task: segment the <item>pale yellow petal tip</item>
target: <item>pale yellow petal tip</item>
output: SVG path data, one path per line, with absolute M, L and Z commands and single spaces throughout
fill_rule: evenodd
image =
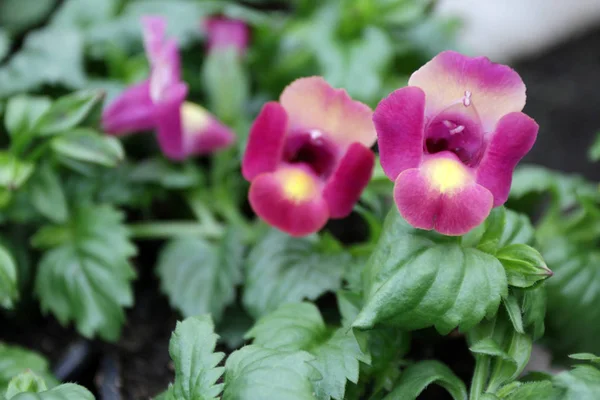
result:
M 312 176 L 303 170 L 294 168 L 295 169 L 285 169 L 278 171 L 277 175 L 282 187 L 285 197 L 296 202 L 302 202 L 310 199 L 314 197 L 318 190 L 317 184 Z
M 200 106 L 196 104 L 189 102 L 184 102 L 181 107 L 181 117 L 183 128 L 185 132 L 196 133 L 204 131 L 208 127 L 210 120 L 211 115 L 207 110 Z
M 450 193 L 472 182 L 473 178 L 463 164 L 456 160 L 449 158 L 437 158 L 428 161 L 422 166 L 430 183 L 435 189 L 442 193 Z

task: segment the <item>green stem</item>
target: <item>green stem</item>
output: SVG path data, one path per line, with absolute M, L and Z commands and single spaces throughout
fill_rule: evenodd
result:
M 223 234 L 223 228 L 218 225 L 207 225 L 196 223 L 192 223 L 184 221 L 170 221 L 166 222 L 154 222 L 131 224 L 127 226 L 132 237 L 138 239 L 161 239 L 182 236 L 200 236 L 206 238 L 220 238 Z
M 475 356 L 476 364 L 471 384 L 469 400 L 479 400 L 481 395 L 484 391 L 485 386 L 487 381 L 490 363 L 490 357 L 486 355 L 481 355 L 479 354 Z

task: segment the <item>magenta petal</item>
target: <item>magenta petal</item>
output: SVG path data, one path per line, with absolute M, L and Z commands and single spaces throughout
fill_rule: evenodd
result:
M 327 202 L 322 198 L 317 177 L 308 171 L 292 167 L 281 169 L 273 173 L 265 173 L 258 176 L 252 181 L 249 193 L 250 204 L 257 215 L 271 225 L 293 236 L 304 236 L 319 231 L 326 223 L 329 216 Z
M 482 186 L 472 183 L 444 192 L 435 187 L 421 169 L 408 169 L 401 173 L 396 180 L 394 191 L 395 201 L 402 216 L 413 226 L 420 229 L 431 230 L 433 229 L 445 235 L 456 236 L 465 234 L 483 222 L 491 210 L 493 202 L 493 198 L 490 192 Z
M 185 135 L 189 135 L 189 148 L 186 148 L 186 154 L 208 154 L 231 146 L 235 140 L 235 135 L 229 128 L 221 123 L 213 117 L 209 115 L 209 120 L 204 128 L 200 130 L 191 132 L 185 132 Z
M 159 58 L 162 51 L 165 37 L 167 22 L 163 17 L 157 16 L 143 16 L 141 20 L 143 28 L 143 38 L 145 51 L 152 64 L 158 58 Z
M 288 124 L 287 114 L 283 107 L 277 102 L 269 102 L 264 105 L 260 113 L 254 122 L 251 128 L 246 149 L 242 163 L 242 173 L 245 179 L 249 181 L 261 173 L 275 171 L 282 158 L 285 138 Z
M 352 210 L 354 206 L 359 199 L 362 192 L 369 182 L 373 171 L 375 156 L 373 152 L 368 148 L 359 143 L 353 143 L 348 149 L 333 174 L 329 179 L 324 189 L 323 196 L 328 203 L 330 216 L 333 218 L 341 218 L 347 216 Z
M 109 134 L 118 135 L 147 130 L 152 129 L 155 125 L 154 110 L 154 106 L 150 98 L 148 81 L 144 81 L 128 88 L 104 109 L 102 116 L 102 126 L 104 131 Z
M 489 144 L 477 171 L 477 183 L 487 188 L 494 195 L 494 207 L 504 204 L 508 198 L 514 169 L 518 163 L 531 149 L 536 139 L 539 126 L 532 118 L 520 112 L 506 114 L 499 122 Z
M 204 26 L 208 37 L 208 47 L 209 51 L 231 47 L 234 47 L 240 55 L 244 54 L 248 46 L 249 36 L 249 31 L 248 27 L 244 21 L 240 20 L 221 17 L 215 17 L 207 19 Z
M 420 164 L 423 152 L 425 94 L 419 87 L 406 87 L 393 92 L 379 103 L 375 111 L 373 118 L 377 132 L 379 153 L 383 170 L 390 179 L 394 180 L 403 171 L 409 168 L 415 168 Z
M 526 96 L 526 88 L 518 73 L 505 65 L 493 63 L 487 57 L 469 57 L 453 51 L 443 51 L 411 75 L 408 85 L 420 87 L 427 95 L 426 117 L 433 117 L 439 112 L 452 104 L 464 102 L 468 96 L 469 103 L 477 109 L 486 132 L 491 132 L 501 117 L 511 112 L 517 112 L 522 110 L 525 104 Z
M 184 84 L 177 84 L 168 88 L 160 102 L 156 104 L 157 135 L 159 144 L 164 155 L 174 160 L 183 160 L 187 155 L 185 149 L 181 111 L 182 104 L 187 94 L 187 86 Z

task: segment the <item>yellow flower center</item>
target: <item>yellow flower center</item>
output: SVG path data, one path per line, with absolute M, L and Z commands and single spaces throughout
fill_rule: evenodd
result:
M 196 104 L 189 102 L 184 102 L 181 107 L 181 113 L 182 127 L 184 131 L 188 133 L 198 133 L 203 131 L 207 126 L 209 122 L 210 115 L 207 110 L 200 106 Z
M 455 160 L 447 158 L 439 158 L 428 161 L 423 167 L 431 185 L 442 193 L 450 192 L 471 182 L 472 178 L 465 166 L 459 162 Z
M 306 201 L 315 195 L 317 188 L 314 178 L 307 173 L 299 169 L 286 169 L 279 172 L 279 176 L 285 196 L 291 200 L 298 202 Z

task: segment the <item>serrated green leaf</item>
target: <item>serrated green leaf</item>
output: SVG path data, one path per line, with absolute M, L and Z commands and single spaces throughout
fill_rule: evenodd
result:
M 551 400 L 597 400 L 600 393 L 600 370 L 590 365 L 580 365 L 569 371 L 563 372 L 554 377 L 553 384 L 560 392 L 555 395 Z
M 66 221 L 68 217 L 68 208 L 65 194 L 60 181 L 53 168 L 48 164 L 43 164 L 37 168 L 33 176 L 28 185 L 29 193 L 29 199 L 36 210 L 41 214 L 52 221 L 58 223 L 62 223 Z
M 4 308 L 12 308 L 14 302 L 18 297 L 17 274 L 17 268 L 14 260 L 12 256 L 4 246 L 0 245 L 0 306 Z
M 445 365 L 437 361 L 422 361 L 407 368 L 401 373 L 400 378 L 396 385 L 396 388 L 383 400 L 414 400 L 428 386 L 433 383 L 440 385 L 448 391 L 454 400 L 467 400 L 467 392 L 464 383 Z
M 503 266 L 505 270 L 509 285 L 522 288 L 526 288 L 531 286 L 542 280 L 546 279 L 552 276 L 552 272 L 546 265 L 542 256 L 536 249 L 524 244 L 510 244 L 500 249 L 496 252 L 496 256 Z
M 47 390 L 47 387 L 43 379 L 31 371 L 28 370 L 20 374 L 15 377 L 10 381 L 5 394 L 6 398 L 10 399 L 20 393 L 27 392 L 37 393 L 42 392 Z
M 370 358 L 363 353 L 353 333 L 346 328 L 342 328 L 332 331 L 326 327 L 317 307 L 310 303 L 294 303 L 283 305 L 273 312 L 261 318 L 247 334 L 246 338 L 254 338 L 254 344 L 262 347 L 290 351 L 304 350 L 316 357 L 311 363 L 320 374 L 322 378 L 314 382 L 316 398 L 326 400 L 333 398 L 339 400 L 344 399 L 345 388 L 347 380 L 357 384 L 359 371 L 359 361 L 370 363 Z
M 10 98 L 7 102 L 5 116 L 5 126 L 9 134 L 14 138 L 28 134 L 41 116 L 49 109 L 52 103 L 48 97 L 40 96 L 31 96 L 21 94 Z
M 412 228 L 401 217 L 394 206 L 387 218 L 381 238 L 367 265 L 364 277 L 366 303 L 353 325 L 360 329 L 370 329 L 377 325 L 395 326 L 410 330 L 434 326 L 441 334 L 447 334 L 458 325 L 464 331 L 475 325 L 487 315 L 493 315 L 499 306 L 501 297 L 507 294 L 506 276 L 503 267 L 495 257 L 476 249 L 462 247 L 456 239 Z
M 96 90 L 83 90 L 61 97 L 53 102 L 52 106 L 41 116 L 35 125 L 34 128 L 39 135 L 46 136 L 64 133 L 74 128 L 87 117 L 88 117 L 95 107 L 100 107 L 104 95 L 103 91 Z
M 169 298 L 171 305 L 179 310 L 185 317 L 207 313 L 211 313 L 215 321 L 219 321 L 225 308 L 235 300 L 235 294 L 236 286 L 242 281 L 242 268 L 244 247 L 241 235 L 233 226 L 227 230 L 220 243 L 214 244 L 200 238 L 186 237 L 175 239 L 168 244 L 161 253 L 158 263 L 157 272 L 161 280 L 161 289 Z
M 314 300 L 327 291 L 340 289 L 343 272 L 352 259 L 347 253 L 341 250 L 328 251 L 321 248 L 319 239 L 316 235 L 305 238 L 294 238 L 272 228 L 250 252 L 246 267 L 246 280 L 243 298 L 243 304 L 252 316 L 257 317 L 275 309 L 282 304 L 300 301 L 304 299 Z
M 124 215 L 109 206 L 95 206 L 87 205 L 73 211 L 72 217 L 67 226 L 55 227 L 63 230 L 64 241 L 45 253 L 41 258 L 35 284 L 35 291 L 40 299 L 41 307 L 44 312 L 51 311 L 62 324 L 73 320 L 79 332 L 86 337 L 91 337 L 97 334 L 105 340 L 113 341 L 119 338 L 121 326 L 125 318 L 123 307 L 131 306 L 133 302 L 131 282 L 136 275 L 128 260 L 136 251 L 122 222 Z
M 33 172 L 35 167 L 33 163 L 21 160 L 10 153 L 6 152 L 0 152 L 0 187 L 5 188 L 9 190 L 13 190 L 17 189 L 26 182 Z
M 75 384 L 66 383 L 46 391 L 35 394 L 29 393 L 22 393 L 6 400 L 95 400 L 93 394 L 83 387 Z
M 120 143 L 116 138 L 101 135 L 100 133 L 91 129 L 83 128 L 79 128 L 51 140 L 51 146 L 54 152 L 61 157 L 82 162 L 96 164 L 108 167 L 113 167 L 118 163 L 124 159 L 124 152 Z
M 169 352 L 175 364 L 175 382 L 171 390 L 175 399 L 188 400 L 213 400 L 218 398 L 223 388 L 223 384 L 215 384 L 223 373 L 224 367 L 217 367 L 225 355 L 219 352 L 214 352 L 218 336 L 214 332 L 214 326 L 210 315 L 203 315 L 198 317 L 191 317 L 178 323 L 170 341 Z
M 596 306 L 600 301 L 600 252 L 589 248 L 580 247 L 563 237 L 556 237 L 544 243 L 541 249 L 546 261 L 554 273 L 553 277 L 546 281 L 547 301 L 546 335 L 549 345 L 556 355 L 564 355 L 576 352 L 585 352 L 600 353 L 600 308 Z
M 0 343 L 0 393 L 4 393 L 8 385 L 12 378 L 28 370 L 43 378 L 48 386 L 55 386 L 57 382 L 50 372 L 49 365 L 47 361 L 42 356 L 35 352 L 16 346 L 10 346 L 6 344 Z
M 234 352 L 228 357 L 225 367 L 225 387 L 222 400 L 246 400 L 267 399 L 290 400 L 315 400 L 311 379 L 315 373 L 309 362 L 315 358 L 305 351 L 286 351 L 264 348 L 254 345 L 250 345 Z
M 245 336 L 246 339 L 254 339 L 253 344 L 268 348 L 287 350 L 306 350 L 311 348 L 316 343 L 327 337 L 328 332 L 322 317 L 317 307 L 310 303 L 305 302 L 301 303 L 295 303 L 285 304 L 281 306 L 274 311 L 260 318 Z

